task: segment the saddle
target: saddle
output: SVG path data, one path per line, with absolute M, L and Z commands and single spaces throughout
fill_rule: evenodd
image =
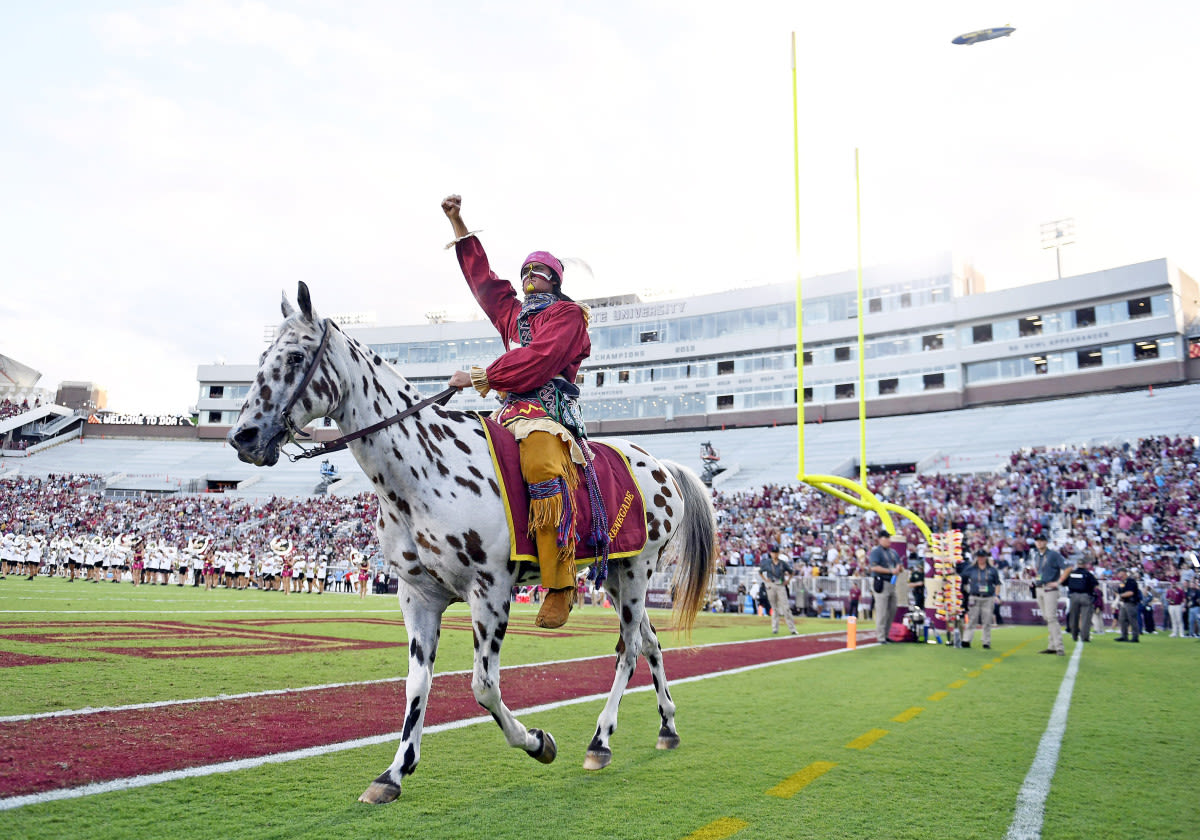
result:
M 638 555 L 646 545 L 647 535 L 643 497 L 625 454 L 607 445 L 588 441 L 594 456 L 594 466 L 609 525 L 608 531 L 609 541 L 608 556 L 609 560 Z M 519 443 L 510 432 L 489 418 L 480 416 L 500 485 L 510 537 L 510 559 L 515 562 L 537 562 L 537 551 L 528 526 L 530 497 L 520 469 Z M 582 566 L 597 560 L 600 552 L 590 536 L 592 521 L 592 501 L 580 467 L 576 466 L 580 473 L 577 489 L 572 494 L 576 540 L 576 563 Z

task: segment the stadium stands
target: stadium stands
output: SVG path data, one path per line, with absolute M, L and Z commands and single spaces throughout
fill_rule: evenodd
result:
M 1200 435 L 1200 384 L 1172 388 L 1096 395 L 1069 399 L 906 416 L 874 418 L 867 421 L 867 453 L 870 464 L 915 464 L 920 472 L 974 472 L 996 470 L 1012 452 L 1025 447 L 1096 444 L 1160 435 Z M 234 451 L 224 444 L 186 441 L 106 440 L 87 437 L 82 442 L 65 444 L 22 460 L 16 467 L 22 474 L 81 473 L 116 474 L 174 481 L 180 490 L 202 491 L 219 486 L 238 497 L 304 496 L 314 493 L 321 480 L 318 464 L 282 462 L 266 470 L 238 462 Z M 656 456 L 676 461 L 701 472 L 701 444 L 709 440 L 721 453 L 726 472 L 718 477 L 717 486 L 728 491 L 796 480 L 796 426 L 782 426 L 629 436 Z M 859 449 L 857 421 L 840 421 L 805 426 L 807 473 L 856 472 L 855 461 Z M 335 495 L 352 495 L 372 489 L 348 451 L 330 457 L 341 478 L 329 491 Z

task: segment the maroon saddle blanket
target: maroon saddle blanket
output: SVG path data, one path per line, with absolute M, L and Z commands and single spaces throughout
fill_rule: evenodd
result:
M 602 443 L 588 442 L 595 457 L 593 462 L 607 515 L 610 560 L 639 554 L 648 542 L 643 496 L 626 457 L 616 449 Z M 520 469 L 519 445 L 513 435 L 491 419 L 481 418 L 499 480 L 510 534 L 510 558 L 514 561 L 537 562 L 536 546 L 528 531 L 529 494 Z M 592 538 L 592 503 L 581 467 L 577 487 L 572 496 L 577 563 L 584 566 L 597 558 L 597 548 Z

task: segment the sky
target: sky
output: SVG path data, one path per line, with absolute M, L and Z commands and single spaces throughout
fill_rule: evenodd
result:
M 863 262 L 873 264 L 952 251 L 999 289 L 1055 278 L 1055 252 L 1041 249 L 1040 224 L 1073 217 L 1077 242 L 1061 251 L 1065 275 L 1167 256 L 1188 273 L 1200 272 L 1200 144 L 1196 144 L 1195 45 L 1200 6 L 1165 2 L 966 0 L 717 3 L 680 0 L 421 2 L 414 0 L 200 0 L 117 2 L 10 3 L 0 33 L 0 351 L 40 371 L 47 389 L 64 380 L 92 380 L 107 389 L 110 409 L 177 414 L 196 404 L 198 364 L 255 362 L 282 296 L 306 281 L 318 313 L 373 313 L 379 325 L 423 323 L 430 311 L 471 318 L 474 309 L 452 254 L 440 199 L 455 192 L 501 276 L 513 277 L 526 253 L 544 249 L 590 267 L 569 270 L 565 290 L 575 298 L 624 293 L 678 296 L 772 283 L 855 267 L 855 149 L 859 156 Z M 949 43 L 960 33 L 1001 24 L 1017 27 L 1013 36 L 968 47 Z M 793 147 L 792 32 L 796 42 L 799 220 Z

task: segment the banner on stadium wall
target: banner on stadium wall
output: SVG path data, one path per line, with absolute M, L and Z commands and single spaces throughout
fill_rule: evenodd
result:
M 134 414 L 122 414 L 114 412 L 97 412 L 88 416 L 87 423 L 92 424 L 124 425 L 163 426 L 194 426 L 195 424 L 188 415 L 180 414 L 158 415 Z

